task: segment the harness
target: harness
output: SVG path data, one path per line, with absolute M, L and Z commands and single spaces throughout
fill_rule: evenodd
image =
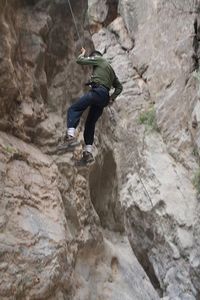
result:
M 97 83 L 93 82 L 89 82 L 85 83 L 85 85 L 91 87 L 92 88 L 96 88 L 100 87 L 104 89 L 106 89 L 107 92 L 111 91 L 110 90 L 108 87 L 102 84 Z

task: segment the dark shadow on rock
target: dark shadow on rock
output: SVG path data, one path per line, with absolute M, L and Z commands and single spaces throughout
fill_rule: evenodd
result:
M 102 227 L 112 230 L 123 231 L 123 212 L 120 206 L 119 201 L 117 201 L 118 195 L 117 176 L 116 167 L 116 163 L 114 159 L 111 149 L 102 155 L 103 159 L 98 159 L 96 165 L 90 174 L 89 179 L 90 188 L 91 200 L 96 211 L 100 219 Z

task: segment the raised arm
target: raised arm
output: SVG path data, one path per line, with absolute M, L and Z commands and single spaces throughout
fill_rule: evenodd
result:
M 83 65 L 88 65 L 97 66 L 99 62 L 99 58 L 97 57 L 85 57 L 85 52 L 87 51 L 83 48 L 81 49 L 81 53 L 78 57 L 76 61 L 78 64 Z

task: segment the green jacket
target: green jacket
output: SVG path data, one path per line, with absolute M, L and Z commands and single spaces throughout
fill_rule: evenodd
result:
M 112 87 L 115 88 L 114 93 L 110 96 L 113 100 L 121 93 L 123 88 L 121 83 L 120 82 L 113 69 L 106 59 L 100 56 L 88 57 L 84 57 L 83 53 L 82 55 L 79 55 L 76 61 L 78 64 L 83 65 L 89 65 L 93 66 L 93 73 L 91 77 L 91 81 L 96 83 L 101 84 L 111 89 Z

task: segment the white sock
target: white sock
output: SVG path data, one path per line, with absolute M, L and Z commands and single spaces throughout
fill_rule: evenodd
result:
M 67 132 L 69 136 L 70 136 L 74 137 L 75 135 L 75 128 L 68 128 Z
M 92 153 L 92 147 L 93 149 L 92 145 L 85 145 L 85 146 L 84 150 L 90 153 Z

